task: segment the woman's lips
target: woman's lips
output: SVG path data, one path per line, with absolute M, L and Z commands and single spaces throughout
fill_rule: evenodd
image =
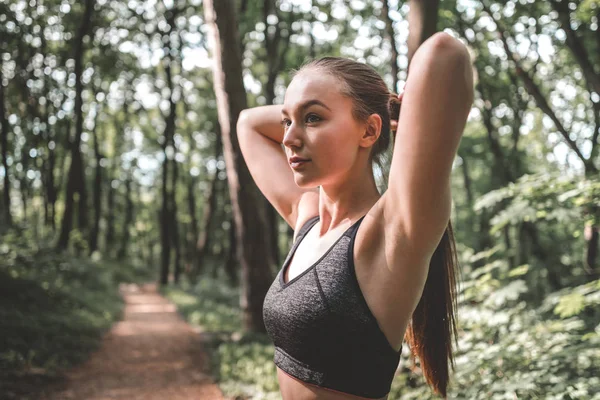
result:
M 294 169 L 295 169 L 299 168 L 303 166 L 311 160 L 300 160 L 296 161 L 290 162 L 290 166 Z

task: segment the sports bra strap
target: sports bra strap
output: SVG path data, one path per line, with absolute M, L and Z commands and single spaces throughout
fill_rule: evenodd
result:
M 319 217 L 319 215 L 317 215 L 307 220 L 303 225 L 298 231 L 298 233 L 296 236 L 296 240 L 297 242 L 299 238 L 303 237 L 314 224 Z

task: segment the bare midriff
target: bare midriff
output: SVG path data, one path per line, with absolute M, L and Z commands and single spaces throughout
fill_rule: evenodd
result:
M 288 374 L 279 368 L 277 368 L 277 373 L 281 394 L 283 400 L 371 400 L 373 399 L 358 396 L 329 389 L 306 383 Z M 389 397 L 387 395 L 375 400 L 385 400 Z

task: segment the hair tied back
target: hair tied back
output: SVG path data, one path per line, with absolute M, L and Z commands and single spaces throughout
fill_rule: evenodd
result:
M 395 92 L 390 92 L 389 95 L 388 104 L 388 108 L 390 115 L 390 119 L 396 122 L 399 118 L 400 109 L 401 105 L 401 102 L 398 97 L 398 94 L 394 93 Z

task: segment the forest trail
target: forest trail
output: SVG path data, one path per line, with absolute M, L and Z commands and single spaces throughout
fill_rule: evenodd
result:
M 43 398 L 45 400 L 135 400 L 139 399 L 150 400 L 226 400 L 210 375 L 208 355 L 204 352 L 201 336 L 179 316 L 174 305 L 158 293 L 155 284 L 148 284 L 143 286 L 131 285 L 121 285 L 121 292 L 125 300 L 124 318 L 113 326 L 105 336 L 99 349 L 93 353 L 88 361 L 68 372 L 66 382 L 61 389 Z

